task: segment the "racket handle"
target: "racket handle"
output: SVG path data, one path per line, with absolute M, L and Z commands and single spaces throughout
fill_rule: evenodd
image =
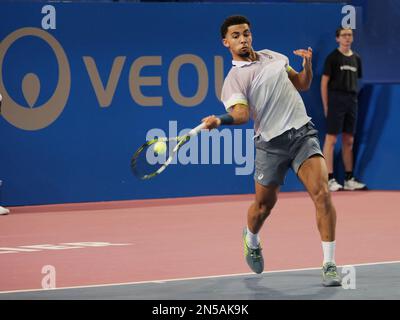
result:
M 205 123 L 201 123 L 201 124 L 189 131 L 188 134 L 190 136 L 194 136 L 198 134 L 201 130 L 205 128 Z

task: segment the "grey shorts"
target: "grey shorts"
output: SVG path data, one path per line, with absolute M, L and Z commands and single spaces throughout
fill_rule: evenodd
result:
M 274 138 L 267 142 L 262 140 L 258 136 L 255 141 L 256 152 L 254 180 L 263 186 L 274 185 L 283 185 L 288 170 L 291 166 L 296 175 L 302 163 L 313 155 L 319 155 L 323 157 L 318 137 L 318 132 L 315 128 L 311 121 L 297 130 L 293 128 Z

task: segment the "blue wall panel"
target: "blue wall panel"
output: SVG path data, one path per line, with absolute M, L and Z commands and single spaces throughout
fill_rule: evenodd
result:
M 4 57 L 1 67 L 4 100 L 3 115 L 0 119 L 0 179 L 4 180 L 1 202 L 6 205 L 15 205 L 152 198 L 221 194 L 253 193 L 253 175 L 235 175 L 236 169 L 241 166 L 238 158 L 231 164 L 207 164 L 172 165 L 160 176 L 150 181 L 138 181 L 131 174 L 129 164 L 133 151 L 145 141 L 148 130 L 159 128 L 167 132 L 176 123 L 178 131 L 195 126 L 205 115 L 224 113 L 223 105 L 218 101 L 215 86 L 215 56 L 223 59 L 223 75 L 229 71 L 231 58 L 228 51 L 220 44 L 219 27 L 225 16 L 240 13 L 248 16 L 252 22 L 255 49 L 267 48 L 287 54 L 294 69 L 301 70 L 301 59 L 293 55 L 292 50 L 313 46 L 315 78 L 311 90 L 303 94 L 308 111 L 320 129 L 321 139 L 325 131 L 319 89 L 319 83 L 325 56 L 335 47 L 333 32 L 342 19 L 341 4 L 251 4 L 165 4 L 103 3 L 91 4 L 55 3 L 57 22 L 55 30 L 41 30 L 42 3 L 1 3 L 0 10 L 2 17 L 0 24 L 0 52 Z M 60 72 L 58 62 L 50 45 L 36 36 L 23 36 L 9 46 L 4 42 L 10 35 L 27 27 L 32 27 L 50 34 L 60 45 L 68 60 L 71 80 L 66 102 L 54 102 L 48 109 L 61 108 L 61 113 L 54 121 L 37 129 L 27 128 L 28 120 L 36 116 L 30 111 L 39 110 L 57 91 L 57 83 Z M 193 64 L 184 64 L 179 71 L 178 84 L 167 84 L 171 65 L 177 57 L 188 54 L 197 56 L 206 65 L 208 84 L 204 100 L 193 106 L 185 106 L 174 100 L 171 91 L 178 86 L 183 96 L 194 96 L 200 79 Z M 139 74 L 144 77 L 159 77 L 161 84 L 140 88 L 145 96 L 162 97 L 162 106 L 139 106 L 137 93 L 131 94 L 129 81 L 132 77 L 130 70 L 133 63 L 144 56 L 157 56 L 161 61 L 160 65 L 144 67 Z M 118 57 L 124 62 L 109 106 L 102 107 L 92 84 L 84 57 L 90 57 L 95 62 L 102 85 L 106 86 L 114 60 Z M 400 183 L 375 183 L 377 177 L 363 173 L 376 165 L 374 152 L 360 143 L 361 159 L 360 174 L 370 185 L 379 188 L 399 188 Z M 396 117 L 395 102 L 398 87 L 372 89 L 381 92 L 388 91 L 394 97 L 384 101 Z M 291 172 L 282 191 L 303 190 L 302 186 Z M 40 86 L 37 98 L 30 109 L 28 92 L 32 93 L 39 80 Z M 250 124 L 230 129 L 232 134 L 252 128 Z M 382 115 L 381 121 L 390 126 L 391 120 Z M 49 114 L 45 112 L 35 122 L 41 121 Z M 15 115 L 17 109 L 24 112 L 22 116 Z M 11 99 L 21 106 L 11 106 Z M 380 129 L 383 138 L 387 127 Z M 396 153 L 392 159 L 396 160 L 400 157 Z M 377 113 L 384 112 L 376 107 Z

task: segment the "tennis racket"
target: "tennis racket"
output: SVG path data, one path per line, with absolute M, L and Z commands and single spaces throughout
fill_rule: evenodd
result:
M 194 136 L 195 136 L 205 127 L 205 123 L 203 123 L 192 129 L 186 134 L 182 136 L 166 138 L 167 137 L 161 137 L 145 142 L 134 154 L 131 159 L 131 169 L 134 175 L 140 179 L 144 180 L 152 178 L 163 172 L 169 164 L 170 164 L 180 148 Z M 154 148 L 157 142 L 165 143 L 165 149 L 160 155 Z

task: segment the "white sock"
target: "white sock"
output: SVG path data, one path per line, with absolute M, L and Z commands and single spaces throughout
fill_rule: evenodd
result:
M 330 242 L 326 242 L 322 241 L 323 256 L 324 256 L 323 264 L 330 262 L 335 263 L 335 246 L 336 242 L 334 241 Z
M 254 249 L 258 248 L 258 246 L 260 242 L 258 234 L 254 234 L 250 231 L 248 227 L 247 228 L 246 242 L 247 244 L 250 248 Z

